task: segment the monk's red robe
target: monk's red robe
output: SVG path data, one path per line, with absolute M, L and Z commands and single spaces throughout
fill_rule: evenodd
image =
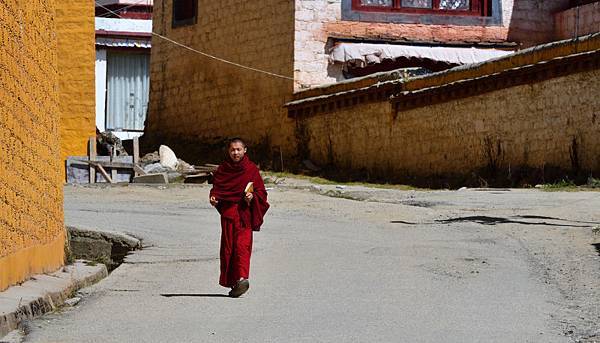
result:
M 229 159 L 220 165 L 213 177 L 213 187 L 210 192 L 210 196 L 214 196 L 218 200 L 217 209 L 221 216 L 221 225 L 222 229 L 220 255 L 221 272 L 219 282 L 223 287 L 234 287 L 240 278 L 249 278 L 250 262 L 252 247 L 252 237 L 253 231 L 259 231 L 265 214 L 269 207 L 267 200 L 267 193 L 262 178 L 256 165 L 246 156 L 237 163 Z M 245 195 L 244 191 L 248 182 L 253 182 L 254 191 L 252 200 L 249 205 L 244 199 Z

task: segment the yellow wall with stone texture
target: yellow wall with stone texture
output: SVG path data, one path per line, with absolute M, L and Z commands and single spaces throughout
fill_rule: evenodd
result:
M 60 133 L 61 137 L 61 156 L 64 161 L 69 156 L 76 156 L 87 155 L 87 143 L 90 136 L 95 136 L 95 28 L 94 24 L 95 8 L 93 0 L 65 0 L 56 2 L 56 23 L 58 43 L 59 104 L 59 108 L 61 115 Z
M 0 291 L 27 278 L 32 274 L 56 270 L 63 264 L 65 235 L 63 220 L 63 198 L 59 130 L 57 41 L 55 27 L 55 0 L 30 0 L 26 1 L 8 0 L 0 2 Z

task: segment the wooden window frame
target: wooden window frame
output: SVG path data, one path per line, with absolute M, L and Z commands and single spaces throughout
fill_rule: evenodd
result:
M 401 0 L 392 0 L 393 4 L 392 7 L 379 6 L 373 5 L 361 5 L 361 0 L 352 0 L 352 10 L 356 11 L 365 12 L 399 13 L 416 14 L 452 15 L 453 16 L 474 16 L 487 17 L 491 15 L 490 6 L 492 0 L 470 0 L 470 5 L 472 7 L 468 10 L 449 10 L 439 9 L 440 0 L 432 0 L 432 8 L 430 9 L 423 8 L 405 7 L 401 6 Z
M 183 0 L 172 0 L 172 26 L 173 28 L 191 25 L 193 25 L 197 23 L 198 15 L 198 0 L 188 0 L 191 1 L 194 8 L 194 12 L 192 17 L 181 19 L 176 19 L 175 14 L 176 13 L 175 8 L 177 6 L 177 2 Z

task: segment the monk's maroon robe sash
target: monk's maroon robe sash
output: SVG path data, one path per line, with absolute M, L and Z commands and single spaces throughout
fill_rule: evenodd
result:
M 240 222 L 243 227 L 250 227 L 255 231 L 259 231 L 263 223 L 263 218 L 270 206 L 267 200 L 267 193 L 262 178 L 256 165 L 246 156 L 239 162 L 234 162 L 229 158 L 219 166 L 213 177 L 213 187 L 210 192 L 210 196 L 214 196 L 218 200 L 217 209 L 221 215 L 230 216 L 231 211 L 223 211 L 227 205 L 233 203 L 237 204 L 238 211 Z M 244 190 L 249 182 L 253 182 L 254 196 L 249 205 L 244 199 L 245 195 Z

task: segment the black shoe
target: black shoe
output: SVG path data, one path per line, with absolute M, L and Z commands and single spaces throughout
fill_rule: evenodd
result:
M 248 291 L 249 287 L 249 280 L 247 279 L 240 279 L 237 283 L 235 287 L 229 292 L 229 296 L 235 298 L 239 297 Z

